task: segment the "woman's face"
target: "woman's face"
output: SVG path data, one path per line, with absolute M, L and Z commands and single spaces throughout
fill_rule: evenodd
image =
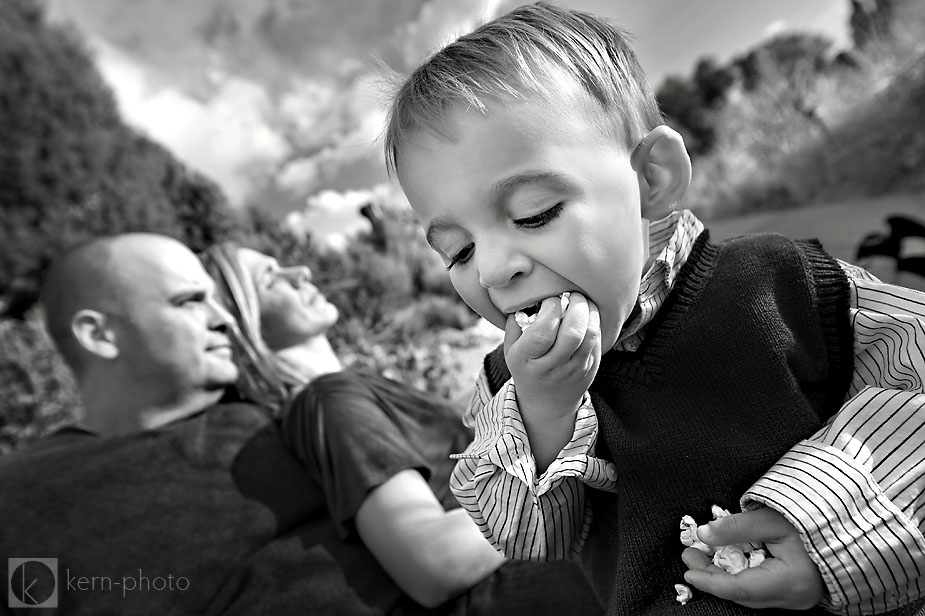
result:
M 279 350 L 300 344 L 311 338 L 325 333 L 338 319 L 338 311 L 311 282 L 311 272 L 306 266 L 280 267 L 276 259 L 251 249 L 241 248 L 237 254 L 241 266 L 252 276 L 258 294 L 261 324 L 261 334 L 270 349 Z

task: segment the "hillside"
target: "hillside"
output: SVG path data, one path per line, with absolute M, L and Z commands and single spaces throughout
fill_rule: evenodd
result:
M 925 45 L 925 4 L 915 0 L 879 0 L 853 3 L 852 28 L 856 48 L 836 52 L 829 41 L 811 34 L 790 33 L 778 35 L 722 66 L 709 58 L 699 61 L 691 76 L 669 78 L 657 91 L 667 121 L 683 133 L 694 158 L 694 182 L 685 204 L 707 220 L 759 210 L 776 209 L 925 188 Z

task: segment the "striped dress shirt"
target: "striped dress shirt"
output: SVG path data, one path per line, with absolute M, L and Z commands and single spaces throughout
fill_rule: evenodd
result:
M 744 494 L 740 503 L 744 510 L 766 505 L 782 513 L 801 534 L 810 556 L 819 567 L 828 590 L 825 605 L 830 611 L 848 615 L 881 613 L 921 597 L 925 580 L 925 383 L 925 293 L 881 282 L 861 268 L 840 261 L 850 283 L 855 362 L 851 386 L 844 406 L 816 435 L 797 444 Z M 573 437 L 542 475 L 538 476 L 517 402 L 515 384 L 510 380 L 492 397 L 484 369 L 463 421 L 475 430 L 474 441 L 460 454 L 451 479 L 451 489 L 488 539 L 510 558 L 544 560 L 576 557 L 587 539 L 593 513 L 585 498 L 585 488 L 616 491 L 616 469 L 612 463 L 594 456 L 599 424 L 587 393 L 579 406 Z M 649 251 L 655 257 L 642 279 L 637 307 L 613 348 L 637 351 L 647 326 L 666 299 L 704 224 L 686 209 L 649 224 Z

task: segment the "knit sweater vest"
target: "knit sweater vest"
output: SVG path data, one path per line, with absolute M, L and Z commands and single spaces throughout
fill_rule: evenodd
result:
M 590 536 L 581 554 L 583 567 L 610 615 L 736 616 L 756 612 L 695 590 L 695 598 L 683 607 L 676 602 L 674 584 L 684 583 L 678 523 L 686 513 L 702 524 L 710 520 L 713 503 L 737 512 L 739 497 L 796 443 L 817 431 L 842 406 L 853 369 L 853 334 L 849 318 L 850 288 L 842 268 L 815 242 L 797 242 L 772 234 L 750 235 L 713 245 L 706 230 L 697 240 L 669 296 L 645 332 L 644 341 L 636 352 L 612 351 L 606 353 L 590 391 L 600 427 L 597 455 L 616 464 L 618 486 L 616 494 L 588 489 L 594 515 Z M 485 367 L 493 392 L 510 377 L 500 348 L 486 357 Z M 818 607 L 803 614 L 828 613 Z M 776 614 L 778 610 L 760 610 L 762 615 Z

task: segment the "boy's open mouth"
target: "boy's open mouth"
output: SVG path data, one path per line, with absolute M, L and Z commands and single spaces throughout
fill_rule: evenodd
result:
M 534 322 L 541 307 L 542 301 L 540 301 L 515 312 L 514 316 L 517 323 L 520 327 L 522 331 L 528 327 Z M 570 292 L 564 292 L 559 295 L 561 310 L 564 313 L 569 304 Z

